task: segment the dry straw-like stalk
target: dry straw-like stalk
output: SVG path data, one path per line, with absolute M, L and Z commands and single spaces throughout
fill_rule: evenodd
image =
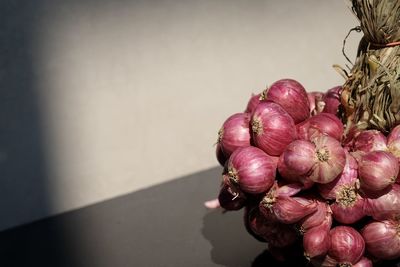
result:
M 343 106 L 343 119 L 346 124 L 346 131 L 348 132 L 355 128 L 360 129 L 376 129 L 386 132 L 398 124 L 400 124 L 400 0 L 352 0 L 352 8 L 354 13 L 360 21 L 360 27 L 364 34 L 360 42 L 357 58 L 355 63 L 351 70 L 347 80 L 343 86 L 343 92 L 341 98 Z

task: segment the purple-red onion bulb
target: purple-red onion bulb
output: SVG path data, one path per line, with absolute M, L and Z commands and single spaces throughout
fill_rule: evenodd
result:
M 372 216 L 375 220 L 398 219 L 400 218 L 400 185 L 394 184 L 388 189 L 386 189 L 384 193 L 378 196 L 368 196 L 365 198 L 364 211 L 366 215 Z
M 348 226 L 336 226 L 330 230 L 331 245 L 328 254 L 330 256 L 338 262 L 339 266 L 342 264 L 356 264 L 360 260 L 364 253 L 365 249 L 365 243 L 363 238 L 359 232 L 353 228 Z
M 326 255 L 331 246 L 330 231 L 330 225 L 321 224 L 321 225 L 314 227 L 310 229 L 304 234 L 303 239 L 304 254 L 307 259 L 310 259 L 318 256 L 322 256 Z
M 388 149 L 392 154 L 398 158 L 400 158 L 400 124 L 392 129 L 387 138 L 387 143 Z
M 292 118 L 280 105 L 273 102 L 261 102 L 254 111 L 251 118 L 251 124 L 253 135 L 255 145 L 270 155 L 274 156 L 278 156 L 283 152 L 287 145 L 297 138 L 296 130 L 294 122 Z
M 386 188 L 395 182 L 397 178 L 399 171 L 399 164 L 397 159 L 391 153 L 383 151 L 372 151 L 361 156 L 361 160 L 359 162 L 359 176 L 361 188 L 370 191 L 380 191 Z
M 334 219 L 339 222 L 343 224 L 352 224 L 356 222 L 365 217 L 364 204 L 364 199 L 359 195 L 354 187 L 349 187 L 343 186 L 339 192 L 338 196 L 336 198 L 336 202 L 330 205 Z
M 374 221 L 367 224 L 361 231 L 361 233 L 365 241 L 366 246 L 366 250 L 372 255 L 377 258 L 386 260 L 395 259 L 400 257 L 400 226 L 398 222 L 386 220 L 387 221 Z
M 303 122 L 296 125 L 297 130 L 299 139 L 307 140 L 311 140 L 320 135 L 323 134 L 329 135 L 339 141 L 341 141 L 343 135 L 344 129 L 343 124 L 338 117 L 332 114 L 328 113 L 321 113 L 310 118 Z
M 295 123 L 302 122 L 310 116 L 310 106 L 306 90 L 304 88 L 300 83 L 292 79 L 282 79 L 273 83 L 267 90 L 265 95 L 267 100 L 277 103 L 283 107 L 290 115 L 293 119 Z
M 306 233 L 309 229 L 322 225 L 326 225 L 329 230 L 332 224 L 332 213 L 330 208 L 328 204 L 325 202 L 319 200 L 315 200 L 317 201 L 317 210 L 314 212 L 308 215 L 298 222 L 296 225 L 300 234 Z
M 238 148 L 231 156 L 228 162 L 228 175 L 233 184 L 238 184 L 240 189 L 244 192 L 252 194 L 259 194 L 268 191 L 275 181 L 275 177 L 277 165 L 277 160 L 267 154 L 260 149 L 252 146 Z
M 376 130 L 367 130 L 360 132 L 354 139 L 353 147 L 353 151 L 369 152 L 383 150 L 381 151 L 387 150 L 387 138 L 380 131 Z
M 295 140 L 287 146 L 281 155 L 278 162 L 278 171 L 282 177 L 286 179 L 291 182 L 301 182 L 301 178 L 304 178 L 308 176 L 315 163 L 313 159 L 316 152 L 314 144 L 308 141 L 304 140 Z
M 391 153 L 398 159 L 400 165 L 400 124 L 392 129 L 387 138 L 387 143 L 388 151 Z M 398 183 L 400 183 L 400 172 L 399 174 L 396 181 Z
M 261 214 L 257 207 L 255 207 L 250 209 L 246 209 L 245 218 L 245 222 L 246 228 L 250 234 L 260 241 L 267 241 L 269 246 L 276 247 L 280 248 L 288 246 L 292 244 L 297 240 L 297 236 L 296 232 L 292 226 L 286 225 L 274 220 L 270 217 L 266 217 Z
M 358 187 L 358 164 L 356 160 L 350 153 L 345 150 L 345 154 L 346 158 L 344 169 L 342 173 L 336 178 L 332 182 L 324 184 L 318 184 L 318 190 L 319 194 L 325 199 L 335 200 L 338 193 L 341 189 L 341 187 L 345 186 L 349 186 Z
M 261 98 L 261 94 L 255 94 L 257 95 L 252 94 L 251 98 L 249 100 L 246 108 L 245 113 L 247 113 L 251 114 L 257 106 L 262 100 Z
M 342 87 L 341 86 L 337 86 L 328 90 L 325 94 L 323 100 L 325 102 L 325 106 L 323 112 L 330 113 L 335 115 L 338 113 L 338 109 L 340 105 L 340 93 L 342 89 Z
M 221 149 L 225 155 L 229 157 L 237 148 L 241 147 L 250 146 L 251 141 L 250 124 L 250 115 L 246 113 L 236 113 L 228 118 L 224 123 L 218 133 L 218 143 L 221 147 Z
M 226 156 L 222 150 L 221 146 L 222 145 L 218 144 L 216 146 L 216 157 L 218 161 L 221 166 L 224 166 L 227 161 L 229 157 Z
M 243 208 L 246 203 L 246 196 L 236 185 L 235 186 L 225 174 L 224 177 L 222 185 L 219 192 L 218 199 L 220 206 L 226 210 L 238 210 L 242 208 Z
M 357 263 L 352 266 L 353 267 L 373 267 L 373 264 L 371 260 L 366 257 L 362 257 Z
M 330 182 L 334 180 L 338 175 L 342 173 L 346 162 L 346 157 L 345 152 L 341 145 L 339 141 L 338 141 L 332 137 L 326 135 L 322 135 L 313 139 L 312 141 L 315 145 L 316 149 L 316 152 L 313 159 L 315 162 L 313 169 L 309 177 L 309 179 L 317 183 L 325 184 Z
M 287 224 L 292 224 L 298 222 L 306 216 L 312 213 L 317 210 L 317 201 L 307 199 L 303 197 L 299 197 L 293 196 L 296 191 L 297 190 L 293 190 L 293 193 L 289 194 L 285 191 L 282 192 L 282 189 L 275 183 L 274 185 L 263 198 L 259 205 L 261 213 L 267 217 L 271 217 L 282 223 Z
M 307 94 L 310 105 L 310 114 L 313 116 L 318 114 L 322 112 L 325 106 L 325 104 L 323 101 L 324 94 L 323 92 L 319 92 L 313 91 L 315 92 L 308 92 Z

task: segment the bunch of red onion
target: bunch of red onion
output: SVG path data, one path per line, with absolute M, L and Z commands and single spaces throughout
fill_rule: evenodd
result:
M 280 260 L 284 260 L 288 251 L 300 251 L 312 266 L 372 266 L 386 261 L 400 259 L 400 180 L 399 172 L 400 150 L 400 126 L 396 127 L 387 135 L 375 130 L 351 131 L 345 136 L 345 128 L 339 116 L 341 86 L 334 87 L 326 92 L 307 92 L 299 82 L 291 79 L 282 79 L 274 83 L 264 91 L 252 96 L 244 112 L 234 114 L 225 121 L 219 131 L 216 152 L 219 163 L 224 167 L 218 199 L 205 203 L 209 207 L 214 208 L 219 206 L 226 210 L 234 210 L 245 209 L 244 223 L 248 232 L 258 240 L 269 244 L 265 247 Z

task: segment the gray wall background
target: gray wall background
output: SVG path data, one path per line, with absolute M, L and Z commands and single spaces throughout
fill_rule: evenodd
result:
M 214 145 L 219 127 L 230 114 L 243 110 L 252 92 L 257 93 L 276 80 L 289 77 L 299 80 L 308 90 L 324 91 L 344 81 L 331 67 L 335 62 L 343 66 L 347 63 L 341 53 L 342 42 L 349 29 L 358 24 L 349 9 L 347 1 L 313 0 L 294 1 L 270 0 L 243 1 L 239 0 L 140 0 L 136 1 L 72 0 L 2 1 L 0 5 L 0 212 L 0 230 L 105 200 L 181 176 L 215 166 Z M 349 57 L 353 59 L 360 34 L 352 34 L 348 40 L 347 49 Z

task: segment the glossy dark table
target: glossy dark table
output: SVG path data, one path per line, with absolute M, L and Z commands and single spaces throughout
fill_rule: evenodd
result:
M 203 202 L 216 196 L 220 180 L 220 167 L 209 170 L 116 198 L 94 205 L 46 219 L 0 233 L 0 266 L 73 266 L 77 267 L 102 266 L 250 266 L 258 266 L 258 255 L 263 252 L 265 245 L 255 240 L 247 234 L 242 223 L 242 211 L 223 213 L 219 211 L 210 211 L 203 207 Z
M 272 266 L 303 266 L 300 262 L 279 264 L 265 252 L 265 244 L 257 241 L 247 233 L 243 225 L 243 211 L 223 213 L 219 210 L 210 211 L 203 207 L 203 202 L 216 196 L 219 187 L 221 168 L 213 169 L 181 178 L 143 190 L 102 202 L 94 205 L 5 231 L 0 233 L 0 266 L 53 266 L 84 267 L 157 266 L 170 267 L 191 266 L 263 267 Z M 389 263 L 384 266 L 400 266 L 398 263 Z

